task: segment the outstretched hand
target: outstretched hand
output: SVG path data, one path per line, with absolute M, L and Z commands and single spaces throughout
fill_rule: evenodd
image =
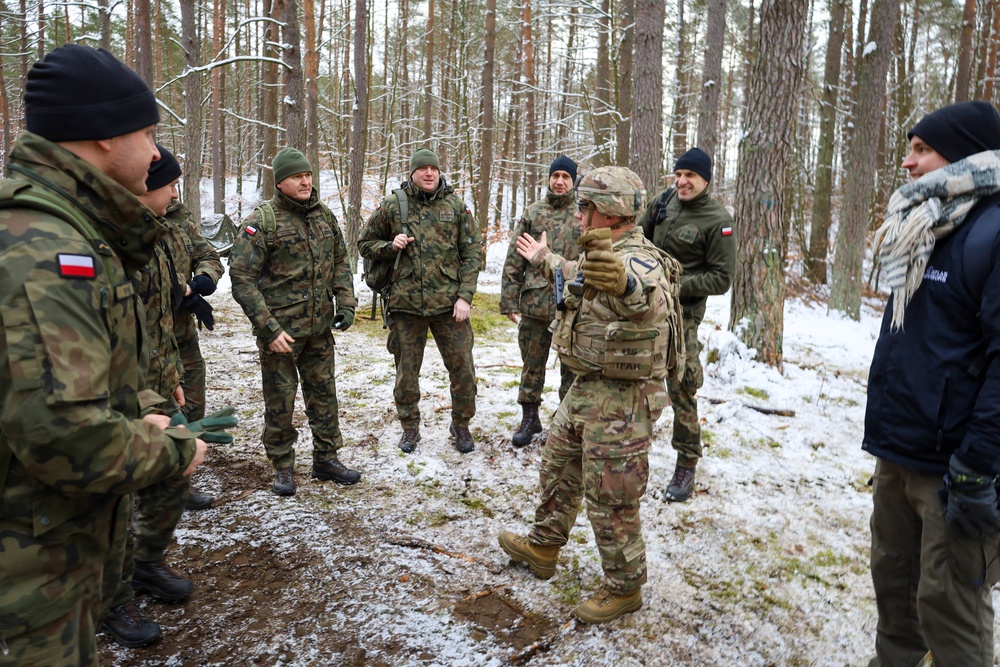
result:
M 547 234 L 543 230 L 540 239 L 536 240 L 531 235 L 526 232 L 516 239 L 516 247 L 518 254 L 533 263 L 541 260 L 548 251 L 547 240 Z

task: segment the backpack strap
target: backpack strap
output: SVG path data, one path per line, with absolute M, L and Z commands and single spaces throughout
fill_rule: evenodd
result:
M 650 215 L 648 228 L 643 230 L 647 240 L 653 241 L 654 230 L 656 226 L 665 215 L 666 209 L 666 205 L 676 192 L 675 187 L 670 187 L 662 193 L 655 205 Z
M 987 277 L 995 265 L 993 250 L 997 238 L 1000 234 L 1000 211 L 993 211 L 994 215 L 985 215 L 1000 204 L 996 204 L 988 209 L 976 222 L 966 239 L 963 250 L 963 278 L 966 286 L 977 301 L 981 298 Z
M 276 217 L 272 205 L 268 202 L 264 202 L 255 209 L 260 219 L 261 230 L 270 235 L 276 231 Z
M 392 192 L 396 195 L 400 211 L 401 223 L 403 229 L 403 233 L 406 233 L 406 229 L 408 225 L 408 200 L 405 191 L 401 188 L 397 188 Z

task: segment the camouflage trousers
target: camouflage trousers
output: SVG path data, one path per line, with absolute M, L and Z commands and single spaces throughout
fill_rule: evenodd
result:
M 282 354 L 271 352 L 261 340 L 257 342 L 260 354 L 263 393 L 265 405 L 265 425 L 262 438 L 268 458 L 277 470 L 294 466 L 295 460 L 294 444 L 299 436 L 293 422 L 295 398 L 301 380 L 305 409 L 313 439 L 313 462 L 321 462 L 334 458 L 343 443 L 339 422 L 339 406 L 336 393 L 335 372 L 335 345 L 332 332 L 326 331 L 318 335 L 297 337 L 290 353 Z
M 475 414 L 477 389 L 474 363 L 472 353 L 474 338 L 470 320 L 458 323 L 450 313 L 431 317 L 423 317 L 405 314 L 390 314 L 388 321 L 389 333 L 387 339 L 387 349 L 394 356 L 396 373 L 394 392 L 397 413 L 403 428 L 420 428 L 419 401 L 420 397 L 419 378 L 429 330 L 433 337 L 449 375 L 452 404 L 452 421 L 457 427 L 467 426 Z
M 662 381 L 623 382 L 586 376 L 577 378 L 556 412 L 543 450 L 540 471 L 541 498 L 529 536 L 530 543 L 547 546 L 564 546 L 584 499 L 604 568 L 604 586 L 615 593 L 628 594 L 646 582 L 645 548 L 639 515 L 640 501 L 646 490 L 649 470 L 648 455 L 653 425 L 668 402 Z
M 522 363 L 521 381 L 517 400 L 519 404 L 539 404 L 543 393 L 547 363 L 550 351 L 552 334 L 549 330 L 549 321 L 526 316 L 522 314 L 518 327 L 518 340 Z M 558 394 L 561 402 L 568 391 L 574 377 L 573 373 L 560 363 L 561 380 Z
M 178 341 L 180 355 L 184 370 L 181 385 L 184 391 L 185 403 L 182 409 L 189 422 L 201 420 L 205 417 L 206 393 L 206 364 L 201 352 L 197 333 L 191 338 L 185 341 Z
M 684 373 L 679 383 L 668 383 L 668 390 L 674 414 L 672 441 L 672 445 L 678 456 L 678 463 L 691 466 L 695 465 L 703 455 L 699 415 L 696 394 L 704 382 L 704 374 L 700 359 L 702 347 L 698 337 L 698 328 L 702 319 L 690 317 L 685 311 L 683 332 L 686 354 Z
M 110 505 L 104 510 L 95 513 L 82 539 L 75 539 L 56 552 L 49 545 L 37 550 L 39 573 L 45 568 L 44 579 L 49 582 L 54 576 L 69 575 L 74 587 L 40 584 L 35 594 L 23 601 L 26 616 L 5 617 L 0 625 L 0 664 L 21 667 L 96 667 L 98 663 L 96 629 L 110 607 L 109 597 L 118 585 L 120 565 L 108 583 L 106 566 L 110 545 L 108 540 L 115 542 L 124 536 L 129 496 L 108 499 Z M 39 624 L 30 618 L 48 611 Z M 16 533 L 2 526 L 0 531 L 9 536 Z M 51 611 L 59 615 L 51 619 Z M 50 537 L 51 533 L 46 533 L 42 538 Z M 47 608 L 55 603 L 54 609 Z

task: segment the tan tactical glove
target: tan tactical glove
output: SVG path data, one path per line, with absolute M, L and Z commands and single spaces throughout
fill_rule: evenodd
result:
M 585 287 L 591 287 L 617 297 L 625 293 L 628 283 L 627 276 L 624 265 L 614 252 L 606 250 L 598 250 L 588 252 L 583 266 L 584 282 Z
M 613 247 L 611 230 L 607 228 L 591 228 L 586 230 L 576 242 L 584 250 L 584 257 L 583 270 L 586 274 L 586 260 L 590 254 L 596 251 L 606 251 L 611 252 Z M 585 279 L 583 298 L 586 300 L 591 300 L 597 296 L 598 289 L 592 284 L 588 285 Z

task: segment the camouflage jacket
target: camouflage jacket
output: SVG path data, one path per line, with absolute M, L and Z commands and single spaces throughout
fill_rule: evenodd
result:
M 183 289 L 170 252 L 161 237 L 155 245 L 153 259 L 138 273 L 139 293 L 145 307 L 145 324 L 149 354 L 149 366 L 146 376 L 146 383 L 149 388 L 162 396 L 170 398 L 179 385 L 184 373 L 178 343 L 174 334 L 173 304 L 177 297 L 176 291 Z
M 500 306 L 500 312 L 504 314 L 519 312 L 523 315 L 549 321 L 556 316 L 556 302 L 553 288 L 542 273 L 516 252 L 516 239 L 526 232 L 537 240 L 546 232 L 548 247 L 557 254 L 569 260 L 577 258 L 578 248 L 576 241 L 581 235 L 580 228 L 575 219 L 575 191 L 570 191 L 561 196 L 549 191 L 545 199 L 531 204 L 523 213 L 512 234 L 502 274 Z
M 637 224 L 654 244 L 678 260 L 683 268 L 681 283 L 681 302 L 687 315 L 693 315 L 699 322 L 704 315 L 708 295 L 721 295 L 729 290 L 735 273 L 736 243 L 733 219 L 723 205 L 711 196 L 709 187 L 690 202 L 681 202 L 675 194 L 669 198 L 656 220 L 652 219 L 663 192 L 648 204 Z
M 369 219 L 361 233 L 358 244 L 360 253 L 366 259 L 393 259 L 396 255 L 391 242 L 396 235 L 404 232 L 415 239 L 403 250 L 398 269 L 394 274 L 388 305 L 389 312 L 399 312 L 422 316 L 433 316 L 451 312 L 456 301 L 461 298 L 471 303 L 476 290 L 478 275 L 482 267 L 481 241 L 478 226 L 463 202 L 445 182 L 442 176 L 441 185 L 432 193 L 426 193 L 408 181 L 401 186 L 407 195 L 408 219 L 404 225 L 400 218 L 399 204 L 395 193 L 386 198 Z
M 0 639 L 40 627 L 65 614 L 82 596 L 99 596 L 100 572 L 110 543 L 119 497 L 184 471 L 194 457 L 194 440 L 174 440 L 148 422 L 139 419 L 141 408 L 159 399 L 144 389 L 142 308 L 131 276 L 148 262 L 159 226 L 152 213 L 117 183 L 61 147 L 25 131 L 12 148 L 7 175 L 65 201 L 66 217 L 27 207 L 0 208 L 0 474 L 0 542 L 3 546 L 0 570 Z
M 356 307 L 352 272 L 343 235 L 335 217 L 321 204 L 315 188 L 308 202 L 296 202 L 277 191 L 270 203 L 274 211 L 276 226 L 274 231 L 266 231 L 261 224 L 259 208 L 249 216 L 234 243 L 229 260 L 233 296 L 249 318 L 260 341 L 266 344 L 272 341 L 283 331 L 295 338 L 315 335 L 331 329 L 335 315 L 333 301 L 336 297 L 337 307 Z
M 203 236 L 199 227 L 193 220 L 191 212 L 180 202 L 176 200 L 169 205 L 165 219 L 168 230 L 163 240 L 173 261 L 179 281 L 185 286 L 196 275 L 203 274 L 217 284 L 225 272 L 217 252 Z M 194 316 L 178 302 L 173 303 L 174 335 L 179 345 L 197 336 L 197 328 Z

